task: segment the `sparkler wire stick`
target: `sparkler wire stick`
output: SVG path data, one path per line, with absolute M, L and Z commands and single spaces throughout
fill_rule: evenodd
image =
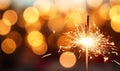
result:
M 85 71 L 88 71 L 88 46 L 85 46 L 85 52 L 86 50 L 85 55 Z M 85 27 L 86 37 L 89 36 L 89 16 L 87 16 L 87 23 Z

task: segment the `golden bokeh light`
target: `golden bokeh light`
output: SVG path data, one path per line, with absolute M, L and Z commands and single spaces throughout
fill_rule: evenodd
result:
M 6 20 L 10 22 L 11 23 L 6 23 L 6 25 L 11 26 L 15 24 L 17 22 L 18 18 L 17 13 L 13 10 L 8 10 L 4 12 L 3 17 L 3 21 L 7 21 Z
M 99 6 L 100 8 L 100 6 L 103 2 L 103 0 L 87 0 L 87 3 L 89 7 L 93 9 L 97 9 Z
M 110 10 L 110 14 L 109 12 L 110 18 L 111 20 L 116 23 L 120 23 L 120 5 L 117 5 L 113 6 Z
M 45 40 L 44 41 L 44 37 L 42 33 L 38 31 L 33 31 L 29 33 L 28 33 L 27 37 L 27 41 L 29 45 L 33 48 L 34 47 L 40 47 Z
M 39 12 L 37 8 L 33 7 L 29 7 L 25 9 L 23 15 L 24 20 L 28 23 L 36 23 L 34 22 L 38 21 L 39 17 Z
M 74 66 L 76 62 L 76 57 L 74 53 L 72 52 L 68 52 L 70 51 L 62 53 L 59 60 L 61 65 L 66 68 L 70 68 Z
M 37 47 L 33 47 L 32 50 L 34 54 L 38 55 L 42 55 L 46 53 L 48 49 L 47 44 L 48 43 L 44 42 L 40 45 L 42 46 Z
M 75 28 L 76 24 L 77 26 L 85 23 L 86 23 L 86 18 L 87 14 L 86 10 L 81 8 L 82 9 L 76 10 L 74 10 L 66 15 L 65 22 L 65 28 L 67 29 L 71 29 Z
M 120 32 L 120 23 L 115 22 L 111 21 L 111 25 L 112 29 L 116 32 Z M 120 18 L 118 19 L 119 21 L 120 19 Z
M 59 32 L 63 30 L 64 26 L 64 18 L 61 16 L 56 16 L 56 17 L 52 19 L 48 22 L 48 26 L 51 31 L 55 32 Z
M 38 21 L 34 23 L 27 23 L 25 24 L 25 28 L 28 34 L 29 33 L 32 31 L 39 31 L 41 29 L 42 25 L 43 24 L 39 21 Z
M 52 4 L 53 3 L 49 0 L 36 0 L 33 5 L 35 7 L 39 10 L 40 16 L 43 16 L 48 14 L 51 8 Z
M 9 33 L 11 29 L 11 26 L 6 25 L 5 23 L 9 23 L 10 22 L 6 22 L 2 20 L 0 20 L 0 35 L 5 35 Z
M 8 54 L 12 54 L 16 49 L 16 45 L 15 41 L 9 38 L 7 38 L 4 40 L 3 41 L 1 45 L 1 48 L 4 53 Z
M 11 0 L 0 0 L 0 10 L 4 10 L 8 8 L 10 5 L 11 4 Z
M 16 47 L 20 47 L 22 43 L 22 39 L 23 41 L 21 34 L 20 33 L 16 31 L 14 31 L 10 32 L 7 36 L 7 38 L 9 38 L 15 41 L 16 45 Z
M 60 12 L 65 13 L 70 10 L 71 6 L 71 1 L 69 0 L 54 0 L 56 1 L 55 4 L 55 5 Z
M 99 10 L 100 15 L 103 19 L 107 20 L 111 19 L 109 17 L 110 5 L 107 3 L 106 3 L 102 5 Z

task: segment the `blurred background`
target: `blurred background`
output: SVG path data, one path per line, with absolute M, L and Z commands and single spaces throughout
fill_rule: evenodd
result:
M 107 35 L 111 36 L 111 39 L 115 44 L 117 50 L 111 54 L 110 54 L 108 59 L 104 60 L 104 56 L 100 55 L 92 59 L 89 59 L 89 71 L 120 71 L 120 18 L 120 0 L 0 0 L 0 70 L 3 71 L 85 71 L 85 55 L 84 53 L 82 54 L 80 59 L 78 59 L 78 54 L 73 53 L 68 50 L 65 51 L 67 52 L 59 52 L 59 46 L 62 45 L 68 45 L 67 41 L 69 41 L 66 37 L 62 36 L 61 37 L 62 33 L 67 32 L 76 28 L 75 24 L 76 25 L 86 24 L 86 21 L 88 14 L 90 18 L 90 24 L 91 24 L 93 20 L 96 25 L 100 30 L 100 32 L 105 33 L 105 35 Z M 70 61 L 67 64 L 66 61 Z

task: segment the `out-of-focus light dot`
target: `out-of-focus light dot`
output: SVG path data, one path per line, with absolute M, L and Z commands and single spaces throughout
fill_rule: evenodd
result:
M 68 50 L 72 47 L 67 45 L 70 45 L 70 41 L 73 40 L 68 37 L 63 35 L 64 36 L 60 36 L 57 41 L 57 46 L 61 49 Z M 62 48 L 60 47 L 63 46 Z
M 120 5 L 115 5 L 117 6 L 113 6 L 110 10 L 110 14 L 109 12 L 110 18 L 111 20 L 116 23 L 120 23 Z
M 11 0 L 0 0 L 0 10 L 4 10 L 8 8 L 10 5 L 11 4 Z
M 38 21 L 34 23 L 27 23 L 25 24 L 25 28 L 28 34 L 29 33 L 32 31 L 39 31 L 41 29 L 42 25 L 43 24 L 39 21 Z
M 15 41 L 17 47 L 20 47 L 22 43 L 22 39 L 23 41 L 21 34 L 20 33 L 16 31 L 14 31 L 10 32 L 7 36 L 7 38 L 9 38 Z
M 42 55 L 46 53 L 48 48 L 46 42 L 44 42 L 40 45 L 42 46 L 37 47 L 33 47 L 32 50 L 34 54 L 38 55 Z
M 109 17 L 110 5 L 107 3 L 106 3 L 102 5 L 99 10 L 100 15 L 103 19 L 107 20 L 111 19 Z
M 39 18 L 39 10 L 38 12 L 37 8 L 33 7 L 29 7 L 25 9 L 23 15 L 24 20 L 28 23 L 35 23 Z
M 27 36 L 27 40 L 29 45 L 33 48 L 33 47 L 37 47 L 41 46 L 44 41 L 44 37 L 43 34 L 38 31 L 34 31 L 30 32 Z
M 120 0 L 109 0 L 111 6 L 120 5 Z
M 74 53 L 70 52 L 65 52 L 63 53 L 62 53 L 59 60 L 61 65 L 66 68 L 70 68 L 74 66 L 76 62 L 76 57 Z
M 92 23 L 96 24 L 96 26 L 100 27 L 104 25 L 106 20 L 101 17 L 99 13 L 99 11 L 97 11 L 93 12 L 90 16 L 91 16 L 90 20 L 91 18 L 90 23 Z
M 103 2 L 103 0 L 87 0 L 87 2 L 88 6 L 94 9 L 97 9 L 99 6 L 100 8 L 100 6 Z
M 64 13 L 70 10 L 71 6 L 71 1 L 69 0 L 55 0 L 55 4 L 57 8 L 60 12 Z
M 71 29 L 75 28 L 76 24 L 78 26 L 84 23 L 86 23 L 86 18 L 87 14 L 86 10 L 81 8 L 82 9 L 76 10 L 74 10 L 66 15 L 65 22 L 65 28 L 67 29 Z
M 2 20 L 0 20 L 0 35 L 5 35 L 9 33 L 11 29 L 11 26 L 9 26 L 5 24 L 6 22 Z M 9 23 L 8 21 L 7 23 Z
M 55 30 L 55 32 L 59 32 L 63 30 L 64 26 L 64 18 L 61 16 L 56 16 L 56 17 L 52 19 L 48 22 L 48 26 L 50 30 L 54 32 Z
M 112 29 L 116 32 L 120 32 L 120 23 L 115 22 L 111 21 L 111 25 Z M 119 20 L 120 20 L 120 19 L 119 18 Z
M 12 54 L 16 49 L 16 45 L 15 41 L 9 38 L 7 38 L 4 40 L 3 41 L 1 45 L 1 48 L 4 53 L 8 54 Z
M 36 0 L 33 5 L 35 7 L 39 10 L 40 16 L 47 15 L 50 10 L 51 6 L 52 6 L 52 2 L 49 0 Z
M 10 26 L 14 25 L 17 21 L 18 17 L 16 12 L 13 10 L 8 10 L 4 12 L 3 16 L 3 20 L 6 20 L 10 22 L 11 23 L 6 23 L 6 25 Z

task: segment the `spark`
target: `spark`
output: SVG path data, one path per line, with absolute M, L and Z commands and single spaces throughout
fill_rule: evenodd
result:
M 89 35 L 86 36 L 86 29 L 85 25 L 81 24 L 83 25 L 75 25 L 76 28 L 68 32 L 63 33 L 64 36 L 68 37 L 71 41 L 67 41 L 70 43 L 68 45 L 64 46 L 61 45 L 60 48 L 61 46 L 61 51 L 63 47 L 64 48 L 72 48 L 70 49 L 75 48 L 80 48 L 78 49 L 82 51 L 79 53 L 85 52 L 85 49 L 87 46 L 88 50 L 88 56 L 92 58 L 98 56 L 98 55 L 102 55 L 104 56 L 110 53 L 111 53 L 110 50 L 111 48 L 112 50 L 115 45 L 114 42 L 110 40 L 111 38 L 110 36 L 106 36 L 102 33 L 101 32 L 99 28 L 94 24 L 91 25 L 90 23 L 89 30 Z
M 109 57 L 104 57 L 104 62 L 108 61 L 109 59 Z
M 118 61 L 114 60 L 111 61 L 115 63 L 118 65 L 120 65 L 120 63 Z
M 48 54 L 47 54 L 41 57 L 42 58 L 43 58 L 53 55 L 50 53 Z

